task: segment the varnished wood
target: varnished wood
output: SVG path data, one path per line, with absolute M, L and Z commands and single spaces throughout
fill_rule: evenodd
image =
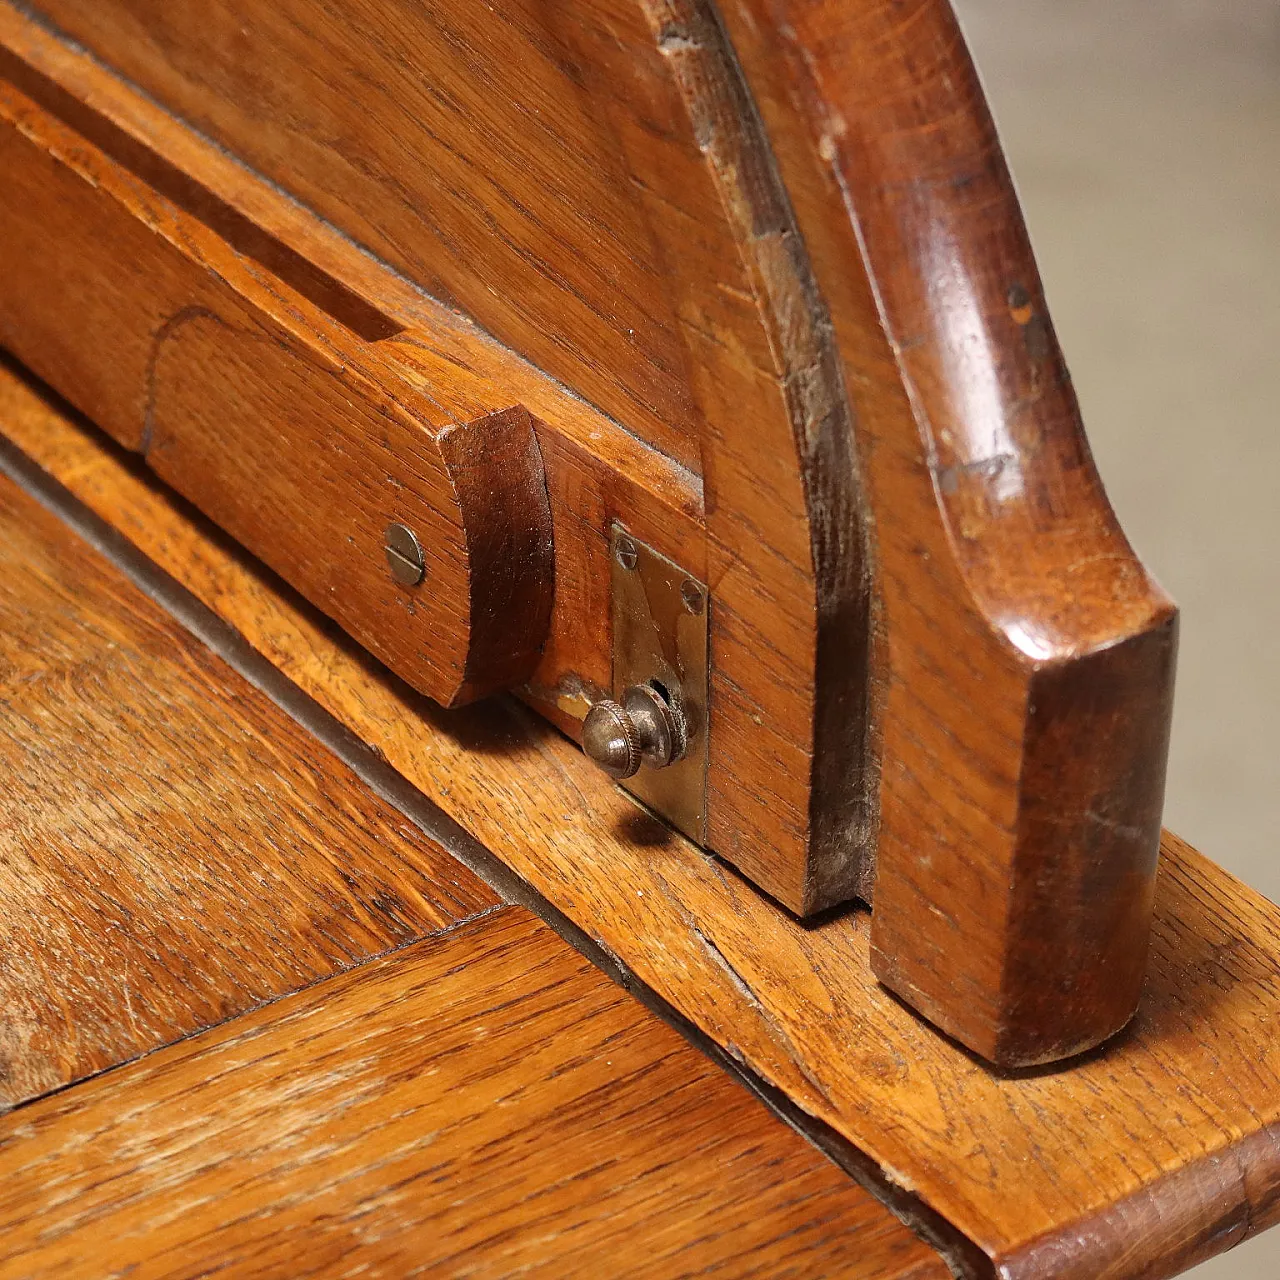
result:
M 717 862 L 650 823 L 588 766 L 574 747 L 513 704 L 478 707 L 461 721 L 409 696 L 335 641 L 311 613 L 209 537 L 183 508 L 10 374 L 0 381 L 0 423 L 32 456 L 247 637 L 248 641 L 704 1032 L 866 1154 L 890 1182 L 911 1192 L 975 1243 L 1002 1277 L 1111 1277 L 1166 1276 L 1271 1224 L 1280 1213 L 1280 1064 L 1271 1030 L 1280 1016 L 1280 911 L 1170 836 L 1165 839 L 1150 970 L 1140 1016 L 1119 1039 L 1079 1062 L 1052 1070 L 997 1075 L 921 1023 L 877 983 L 871 968 L 870 919 L 858 911 L 806 928 L 788 919 Z
M 870 715 L 868 665 L 872 622 L 870 537 L 860 492 L 851 416 L 829 323 L 768 144 L 713 9 L 699 0 L 660 0 L 642 5 L 678 84 L 735 240 L 769 347 L 749 365 L 724 356 L 725 343 L 740 343 L 744 324 L 730 314 L 711 335 L 698 326 L 690 337 L 704 424 L 704 467 L 707 483 L 707 581 L 711 583 L 711 757 L 708 778 L 709 844 L 794 911 L 804 916 L 871 891 L 876 820 L 874 724 Z M 715 314 L 725 289 L 724 269 L 705 253 L 681 244 L 675 274 L 703 314 Z M 812 849 L 796 882 L 797 844 Z M 769 426 L 783 412 L 788 430 Z
M 132 43 L 142 10 L 130 5 L 45 10 L 104 57 L 452 304 L 465 297 L 475 316 L 578 393 L 572 396 L 431 300 L 8 3 L 0 4 L 5 73 L 49 110 L 302 291 L 350 316 L 353 296 L 385 323 L 386 336 L 360 354 L 388 389 L 405 385 L 464 421 L 518 403 L 531 410 L 547 475 L 555 542 L 555 600 L 544 655 L 525 694 L 575 737 L 585 711 L 610 685 L 607 531 L 614 519 L 713 587 L 709 843 L 796 912 L 811 912 L 866 890 L 875 801 L 866 716 L 869 584 L 847 412 L 829 332 L 764 141 L 715 24 L 663 6 L 429 12 L 362 0 L 343 7 L 343 41 L 311 5 L 280 10 L 269 75 L 292 106 L 258 101 L 254 57 L 204 57 L 205 43 L 235 45 L 259 18 L 240 4 L 167 5 Z M 399 48 L 382 40 L 345 41 L 346 30 L 413 32 L 417 58 L 439 55 L 440 86 L 461 77 L 460 103 L 484 87 L 486 109 L 460 115 L 415 73 L 407 90 Z M 381 119 L 381 141 L 351 133 L 352 152 L 318 121 L 334 109 L 336 91 L 363 121 Z M 399 255 L 412 228 L 430 244 L 442 227 L 465 229 L 423 273 Z M 518 163 L 493 157 L 496 121 L 515 129 L 512 112 L 525 124 Z M 279 109 L 282 134 L 259 155 L 261 114 Z M 449 62 L 439 45 L 469 14 L 475 21 Z M 630 314 L 638 280 L 655 315 L 653 325 Z M 443 142 L 427 126 L 443 110 L 457 136 Z M 600 161 L 588 182 L 573 176 L 583 153 Z M 619 172 L 637 195 L 632 208 L 612 190 Z M 539 123 L 529 120 L 525 91 L 548 104 Z M 654 388 L 670 400 L 670 420 L 652 415 Z M 615 317 L 628 323 L 627 351 L 616 348 Z M 580 341 L 585 304 L 599 341 Z M 312 266 L 304 279 L 280 245 Z M 581 122 L 584 92 L 600 119 Z M 510 271 L 514 234 L 525 260 Z M 582 402 L 582 395 L 617 415 L 616 422 Z M 684 446 L 663 431 L 696 431 Z M 677 368 L 661 353 L 677 338 Z M 388 191 L 420 193 L 412 207 Z M 580 134 L 566 157 L 563 130 Z M 495 75 L 503 58 L 521 71 Z M 336 180 L 330 201 L 319 174 Z
M 7 479 L 0 481 L 0 991 L 0 1111 L 173 1041 L 498 903 L 492 891 L 363 787 L 289 720 Z
M 450 706 L 521 682 L 534 670 L 545 642 L 553 594 L 552 528 L 542 464 L 528 412 L 520 406 L 453 423 L 406 387 L 385 386 L 366 369 L 358 337 L 246 262 L 221 240 L 12 87 L 0 83 L 0 156 L 9 190 L 0 212 L 0 338 L 80 406 L 414 685 Z M 397 585 L 383 555 L 383 532 L 393 520 L 412 528 L 425 551 L 426 575 L 420 587 Z
M 704 0 L 511 8 L 406 6 L 398 0 L 349 0 L 322 15 L 301 3 L 268 14 L 246 0 L 205 5 L 48 0 L 46 14 L 169 106 L 443 299 L 454 303 L 703 481 L 702 573 L 713 588 L 707 843 L 795 912 L 809 914 L 858 894 L 875 899 L 877 972 L 892 988 L 970 1048 L 1007 1067 L 1057 1060 L 1099 1044 L 1131 1017 L 1141 988 L 1149 930 L 1172 690 L 1176 613 L 1125 543 L 1093 469 L 1009 178 L 975 75 L 946 0 L 912 0 L 908 16 L 883 0 L 731 0 L 722 17 Z M 583 645 L 584 615 L 601 618 L 603 524 L 575 524 L 548 653 L 529 690 L 562 724 L 604 690 L 604 645 Z M 412 348 L 412 332 L 390 313 L 389 347 Z M 406 81 L 405 48 L 431 75 Z M 628 204 L 613 189 L 623 178 L 645 194 Z M 616 347 L 619 317 L 628 317 L 630 350 Z
M 852 1280 L 946 1280 L 949 1268 L 889 1212 L 529 914 L 510 908 L 362 967 L 0 1121 L 0 1277 L 201 1276 L 214 1270 L 244 1277 L 380 1274 L 599 1276 L 848 1277 Z
M 475 317 L 487 331 L 587 397 L 682 465 L 700 470 L 698 433 L 672 291 L 628 163 L 628 151 L 640 151 L 673 132 L 671 96 L 651 87 L 662 60 L 646 33 L 638 7 L 613 22 L 630 48 L 607 48 L 608 19 L 571 6 L 554 15 L 527 0 L 492 9 L 475 0 L 427 9 L 397 0 L 365 0 L 320 11 L 303 0 L 259 9 L 234 0 L 173 4 L 133 0 L 123 4 L 44 4 L 38 8 L 72 38 L 440 299 Z M 681 166 L 699 183 L 696 151 Z M 627 70 L 624 51 L 643 56 L 640 66 Z M 606 68 L 619 75 L 615 85 L 601 83 Z
M 869 500 L 876 514 L 878 587 L 884 643 L 875 658 L 881 755 L 874 936 L 875 970 L 890 987 L 982 1056 L 1008 1066 L 1058 1059 L 1100 1043 L 1131 1017 L 1142 986 L 1154 884 L 1172 697 L 1177 613 L 1126 543 L 1093 465 L 1004 158 L 968 51 L 947 0 L 725 0 L 725 20 L 765 123 L 835 329 L 855 411 Z

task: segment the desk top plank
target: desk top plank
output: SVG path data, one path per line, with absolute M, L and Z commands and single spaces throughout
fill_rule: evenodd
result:
M 866 1192 L 526 911 L 508 907 L 396 952 L 0 1120 L 0 1276 L 98 1277 L 105 1272 L 176 1280 L 220 1271 L 241 1277 L 444 1274 L 489 1277 L 843 1276 L 855 1280 L 947 1280 L 943 1261 Z
M 0 1000 L 0 1110 L 75 1081 L 496 905 L 497 895 L 368 789 L 276 708 L 31 498 L 0 479 Z
M 913 1194 L 975 1244 L 988 1259 L 974 1274 L 1068 1279 L 1170 1276 L 1280 1219 L 1280 910 L 1172 837 L 1164 841 L 1152 958 L 1143 1008 L 1132 1028 L 1102 1050 L 1064 1068 L 998 1077 L 912 1015 L 876 983 L 870 970 L 868 914 L 854 911 L 805 929 L 716 861 L 658 828 L 597 774 L 573 745 L 510 702 L 445 714 L 407 693 L 329 635 L 315 616 L 214 535 L 158 485 L 133 471 L 101 438 L 12 375 L 0 378 L 0 422 L 6 435 L 235 628 L 261 653 L 703 1031 L 868 1156 L 888 1182 Z

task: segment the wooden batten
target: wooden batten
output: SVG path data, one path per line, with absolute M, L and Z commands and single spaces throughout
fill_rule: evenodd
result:
M 8 84 L 0 86 L 0 154 L 9 196 L 0 210 L 0 335 L 12 350 L 248 547 L 415 687 L 449 706 L 508 687 L 533 673 L 545 638 L 553 592 L 552 529 L 541 458 L 528 413 L 521 406 L 456 423 L 408 386 L 396 386 L 369 369 L 360 336 L 309 303 Z M 389 574 L 382 545 L 391 522 L 412 529 L 424 553 L 422 584 L 401 585 Z

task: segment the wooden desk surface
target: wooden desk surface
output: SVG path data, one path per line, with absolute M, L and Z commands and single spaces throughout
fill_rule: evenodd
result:
M 531 914 L 502 904 L 495 892 L 400 815 L 45 509 L 0 478 L 0 1101 L 0 1276 L 284 1277 L 388 1274 L 855 1277 L 859 1280 L 945 1280 L 944 1262 L 876 1199 Z
M 0 952 L 0 1110 L 230 1018 L 367 958 L 499 905 L 495 893 L 378 797 L 268 700 L 209 651 L 52 516 L 8 483 L 0 485 L 0 865 Z
M 874 982 L 868 965 L 867 915 L 854 911 L 804 929 L 713 860 L 652 825 L 585 763 L 577 749 L 512 703 L 444 715 L 381 674 L 292 597 L 62 410 L 11 376 L 0 379 L 0 419 L 9 438 L 245 637 L 247 642 L 525 879 L 668 1004 L 789 1098 L 820 1133 L 848 1141 L 879 1174 L 889 1195 L 909 1198 L 973 1246 L 960 1260 L 972 1275 L 1095 1277 L 1168 1276 L 1280 1220 L 1280 1055 L 1272 1030 L 1280 1017 L 1280 910 L 1172 838 L 1166 839 L 1151 970 L 1142 1013 L 1130 1030 L 1093 1056 L 1062 1068 L 999 1078 L 923 1024 Z
M 850 1277 L 856 1280 L 946 1280 L 943 1261 L 859 1187 L 529 913 L 509 907 L 458 926 L 7 1116 L 0 1130 L 0 1277 L 194 1277 L 217 1272 L 246 1278 L 375 1275 L 722 1277 Z

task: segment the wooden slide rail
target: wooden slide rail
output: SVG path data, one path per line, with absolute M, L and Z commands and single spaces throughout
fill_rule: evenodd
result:
M 0 203 L 0 339 L 415 687 L 447 705 L 511 687 L 569 733 L 612 687 L 608 540 L 615 521 L 711 588 L 706 843 L 793 912 L 808 916 L 858 895 L 875 901 L 871 961 L 884 982 L 962 1043 L 1002 1066 L 1052 1061 L 1102 1042 L 1133 1015 L 1144 970 L 1159 833 L 1177 615 L 1125 543 L 1093 469 L 1008 175 L 969 58 L 945 0 L 614 4 L 610 7 L 458 4 L 403 10 L 392 0 L 352 0 L 340 31 L 304 3 L 44 0 L 39 10 L 61 33 L 0 2 L 1 142 L 11 197 Z M 428 556 L 426 591 L 390 581 L 380 555 L 387 523 L 413 525 Z

